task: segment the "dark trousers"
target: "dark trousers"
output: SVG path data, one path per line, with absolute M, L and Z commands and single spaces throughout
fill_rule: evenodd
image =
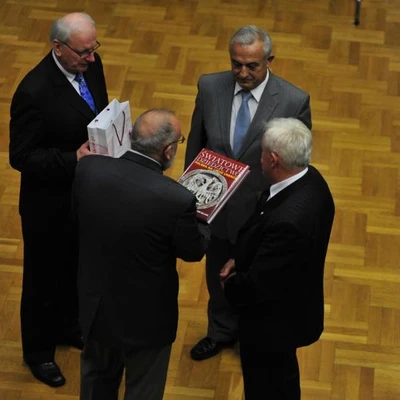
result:
M 246 400 L 300 400 L 300 383 L 299 368 L 295 349 L 282 352 L 276 352 L 262 351 L 253 344 L 249 345 L 242 341 L 240 345 L 240 355 L 243 373 L 245 397 Z
M 223 240 L 216 237 L 212 236 L 206 255 L 206 278 L 209 295 L 208 310 L 208 329 L 207 336 L 217 341 L 227 341 L 237 338 L 238 326 L 238 314 L 228 302 L 221 286 L 219 274 L 222 268 L 228 259 L 232 257 L 233 251 L 233 245 L 227 240 Z
M 78 302 L 76 281 L 78 261 L 77 257 L 78 251 L 77 236 L 73 229 L 72 222 L 67 218 L 53 221 L 49 224 L 38 226 L 25 218 L 22 218 L 22 226 L 24 245 L 23 281 L 21 303 L 21 329 L 23 353 L 24 359 L 29 363 L 40 363 L 54 360 L 56 344 L 63 341 L 63 336 L 75 333 L 79 334 L 78 317 Z
M 118 400 L 118 392 L 124 371 L 125 369 L 125 400 L 162 400 L 165 386 L 171 350 L 171 344 L 160 348 L 137 349 L 128 352 L 115 347 L 104 345 L 89 338 L 85 343 L 85 347 L 81 355 L 81 383 L 80 400 Z

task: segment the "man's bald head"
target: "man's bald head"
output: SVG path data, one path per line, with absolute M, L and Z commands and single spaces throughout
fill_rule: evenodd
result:
M 72 35 L 78 34 L 76 35 L 85 34 L 91 32 L 95 30 L 95 23 L 93 19 L 88 14 L 80 12 L 74 12 L 61 17 L 54 22 L 51 27 L 50 34 L 50 39 L 51 43 L 55 39 L 68 43 Z
M 145 112 L 138 117 L 135 122 L 132 129 L 131 139 L 132 149 L 148 156 L 160 162 L 166 170 L 171 165 L 177 149 L 177 142 L 181 137 L 181 127 L 179 122 L 173 111 L 161 108 L 159 109 L 151 109 Z

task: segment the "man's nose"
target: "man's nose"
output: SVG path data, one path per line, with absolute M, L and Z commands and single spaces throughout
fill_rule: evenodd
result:
M 242 65 L 240 69 L 239 74 L 240 76 L 244 77 L 248 75 L 248 69 L 246 65 Z
M 85 58 L 86 61 L 91 62 L 95 62 L 95 59 L 94 52 L 92 52 L 88 54 Z

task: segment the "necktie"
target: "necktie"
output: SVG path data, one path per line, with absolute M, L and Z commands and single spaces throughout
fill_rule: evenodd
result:
M 82 74 L 78 73 L 75 78 L 79 85 L 79 91 L 81 96 L 95 113 L 96 113 L 96 109 L 93 98 L 89 90 Z
M 249 100 L 252 96 L 251 92 L 242 90 L 241 92 L 242 98 L 242 103 L 239 109 L 237 116 L 235 129 L 234 133 L 233 144 L 233 151 L 235 156 L 237 156 L 239 152 L 244 138 L 251 122 L 250 110 L 248 104 Z

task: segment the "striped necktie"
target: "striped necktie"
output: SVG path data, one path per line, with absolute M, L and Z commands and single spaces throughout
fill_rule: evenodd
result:
M 86 102 L 90 107 L 94 113 L 96 113 L 96 109 L 95 105 L 94 100 L 88 88 L 82 73 L 78 73 L 74 79 L 78 82 L 79 86 L 79 91 L 81 96 Z

